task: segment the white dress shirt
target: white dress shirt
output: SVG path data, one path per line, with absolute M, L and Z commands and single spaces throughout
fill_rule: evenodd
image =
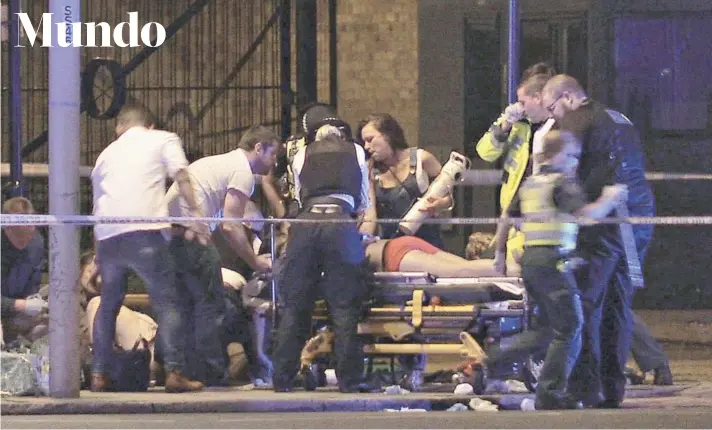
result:
M 536 175 L 539 171 L 540 166 L 536 161 L 535 155 L 541 153 L 543 148 L 543 137 L 550 131 L 553 126 L 555 122 L 555 118 L 549 118 L 534 134 L 532 140 L 532 173 Z

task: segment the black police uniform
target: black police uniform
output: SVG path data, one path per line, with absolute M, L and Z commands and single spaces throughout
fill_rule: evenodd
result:
M 324 125 L 331 125 L 339 129 L 346 140 L 352 140 L 352 132 L 349 124 L 340 118 L 335 108 L 329 105 L 321 103 L 313 103 L 306 107 L 303 113 L 300 117 L 300 131 L 295 135 L 286 140 L 284 155 L 278 161 L 277 171 L 279 172 L 276 176 L 280 176 L 285 175 L 285 180 L 289 195 L 287 201 L 287 216 L 290 217 L 296 216 L 299 211 L 299 206 L 297 198 L 294 194 L 294 183 L 293 172 L 290 167 L 293 160 L 300 149 L 310 144 L 315 140 L 317 131 Z
M 624 397 L 626 379 L 624 371 L 631 345 L 632 327 L 631 301 L 634 290 L 628 271 L 620 231 L 617 225 L 584 226 L 580 231 L 578 249 L 589 263 L 579 276 L 585 320 L 582 353 L 571 377 L 570 392 L 589 405 L 618 408 Z M 623 184 L 628 186 L 628 210 L 631 216 L 653 216 L 655 208 L 653 193 L 644 173 L 645 159 L 638 131 L 623 114 L 588 100 L 578 110 L 570 112 L 557 122 L 558 129 L 573 131 L 583 142 L 582 154 L 578 174 L 590 202 L 597 199 L 606 185 Z M 635 242 L 641 263 L 652 236 L 652 225 L 634 225 L 633 230 Z
M 276 391 L 289 391 L 298 370 L 300 353 L 309 335 L 315 297 L 324 297 L 327 301 L 335 335 L 334 349 L 337 360 L 337 374 L 340 390 L 346 392 L 359 390 L 363 371 L 363 352 L 357 334 L 357 326 L 367 291 L 362 269 L 365 256 L 356 223 L 293 223 L 290 227 L 289 238 L 280 275 L 280 288 L 279 319 L 273 356 L 274 364 L 273 384 Z M 296 219 L 324 220 L 350 219 L 359 205 L 362 185 L 362 173 L 354 144 L 330 136 L 306 146 L 304 164 L 299 175 L 301 209 Z M 354 208 L 344 200 L 334 197 L 335 194 L 345 194 L 352 197 L 355 203 Z

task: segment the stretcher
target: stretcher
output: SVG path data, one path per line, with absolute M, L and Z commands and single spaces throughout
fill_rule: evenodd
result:
M 524 330 L 528 323 L 529 306 L 522 281 L 518 278 L 437 278 L 425 272 L 380 272 L 375 274 L 371 285 L 371 297 L 365 308 L 358 330 L 367 358 L 412 355 L 451 355 L 471 363 L 482 363 L 488 345 L 502 332 L 500 322 L 513 321 L 516 333 Z M 334 336 L 328 325 L 328 311 L 324 303 L 319 302 L 313 313 L 314 326 L 318 328 L 303 348 L 301 355 L 301 372 L 305 389 L 312 390 L 320 385 L 320 358 L 332 352 Z M 480 368 L 473 377 L 476 392 L 484 390 L 484 374 Z

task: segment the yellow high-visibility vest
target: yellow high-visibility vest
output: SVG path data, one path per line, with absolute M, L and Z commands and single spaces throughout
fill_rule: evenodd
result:
M 522 216 L 525 220 L 520 227 L 524 235 L 524 246 L 556 246 L 568 251 L 575 249 L 578 231 L 578 226 L 575 222 L 571 222 L 573 218 L 572 214 L 563 213 L 559 211 L 555 204 L 553 196 L 557 181 L 563 176 L 559 173 L 536 174 L 528 178 L 522 185 L 519 192 Z

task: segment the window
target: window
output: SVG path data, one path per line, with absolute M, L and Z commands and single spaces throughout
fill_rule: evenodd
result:
M 626 17 L 615 20 L 614 60 L 615 76 L 614 98 L 618 107 L 640 125 L 653 132 L 679 132 L 684 134 L 689 132 L 712 131 L 712 15 L 674 15 L 660 18 Z

